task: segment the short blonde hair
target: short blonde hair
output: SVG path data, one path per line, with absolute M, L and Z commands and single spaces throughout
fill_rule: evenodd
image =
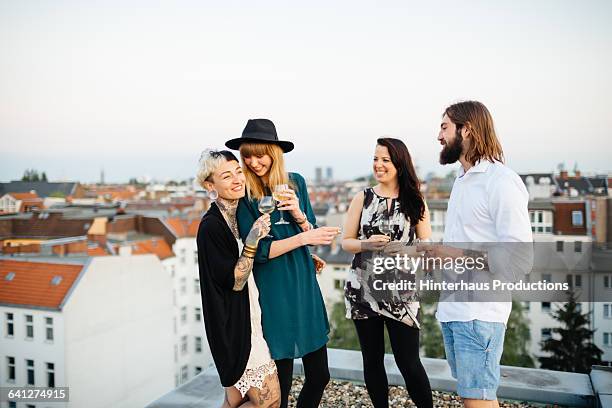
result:
M 198 169 L 196 175 L 196 179 L 199 185 L 205 189 L 204 182 L 209 180 L 210 176 L 226 161 L 238 161 L 235 155 L 231 152 L 227 150 L 217 150 L 208 148 L 204 150 L 201 155 L 198 164 Z

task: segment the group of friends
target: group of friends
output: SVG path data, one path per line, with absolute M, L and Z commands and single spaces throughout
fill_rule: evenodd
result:
M 241 137 L 226 141 L 227 150 L 205 150 L 200 159 L 197 180 L 213 201 L 200 223 L 197 239 L 202 305 L 207 338 L 225 395 L 223 407 L 287 407 L 292 382 L 294 359 L 302 358 L 305 379 L 297 401 L 297 407 L 318 407 L 330 378 L 326 348 L 330 326 L 317 278 L 326 262 L 310 251 L 309 246 L 329 245 L 342 233 L 342 249 L 355 255 L 344 288 L 347 318 L 353 321 L 361 348 L 365 384 L 374 408 L 388 407 L 388 384 L 384 361 L 385 347 L 384 330 L 386 326 L 393 354 L 412 401 L 419 407 L 433 407 L 431 387 L 418 353 L 420 329 L 418 292 L 397 300 L 378 300 L 364 280 L 372 265 L 364 260 L 366 251 L 382 250 L 392 242 L 410 246 L 428 242 L 431 236 L 430 216 L 409 151 L 401 140 L 386 137 L 377 139 L 371 166 L 376 184 L 361 191 L 352 199 L 343 229 L 317 225 L 303 176 L 286 171 L 284 154 L 294 149 L 293 142 L 279 140 L 273 121 L 266 119 L 249 119 Z M 452 189 L 445 223 L 444 242 L 532 242 L 527 190 L 518 175 L 503 164 L 504 158 L 489 110 L 479 101 L 464 101 L 445 108 L 437 139 L 442 146 L 439 159 L 441 164 L 461 163 Z M 496 396 L 505 331 L 511 308 L 511 302 L 440 302 L 435 313 L 441 325 L 447 361 L 457 382 L 457 390 L 466 407 L 499 407 Z M 462 250 L 442 245 L 431 246 L 429 256 L 462 257 Z

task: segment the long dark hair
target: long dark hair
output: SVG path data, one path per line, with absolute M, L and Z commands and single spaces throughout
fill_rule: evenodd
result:
M 420 191 L 420 182 L 418 178 L 409 152 L 405 144 L 401 140 L 393 138 L 380 138 L 376 140 L 378 145 L 386 147 L 390 155 L 391 161 L 397 170 L 399 193 L 398 197 L 400 205 L 400 211 L 410 222 L 411 226 L 416 226 L 423 218 L 425 210 L 425 204 L 424 199 Z

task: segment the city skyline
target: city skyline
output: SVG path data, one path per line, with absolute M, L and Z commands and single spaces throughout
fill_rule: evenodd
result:
M 571 171 L 576 161 L 581 170 L 607 174 L 611 169 L 607 151 L 607 132 L 612 126 L 612 117 L 606 110 L 612 82 L 606 70 L 612 63 L 612 29 L 606 18 L 612 14 L 612 3 L 596 0 L 585 2 L 558 1 L 489 3 L 484 1 L 423 4 L 392 1 L 376 6 L 368 2 L 310 3 L 308 7 L 296 7 L 273 1 L 255 4 L 192 2 L 154 5 L 139 1 L 100 4 L 68 1 L 49 3 L 2 2 L 0 10 L 0 180 L 19 179 L 27 167 L 45 171 L 52 180 L 97 181 L 102 167 L 110 183 L 147 175 L 160 180 L 193 177 L 200 152 L 207 147 L 222 147 L 225 140 L 239 136 L 248 118 L 265 117 L 274 120 L 281 138 L 295 141 L 296 149 L 287 156 L 287 168 L 312 177 L 316 166 L 332 166 L 338 179 L 349 179 L 368 174 L 376 137 L 387 135 L 404 140 L 423 176 L 431 171 L 445 175 L 453 166 L 441 167 L 437 161 L 440 147 L 436 139 L 441 113 L 447 105 L 458 100 L 478 99 L 490 108 L 510 167 L 520 173 L 553 171 L 561 161 Z

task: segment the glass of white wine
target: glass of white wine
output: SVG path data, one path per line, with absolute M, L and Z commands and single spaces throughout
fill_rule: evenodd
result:
M 279 203 L 287 198 L 287 194 L 286 191 L 289 190 L 289 186 L 286 184 L 279 184 L 274 187 L 273 196 L 274 200 Z M 284 219 L 284 211 L 280 211 L 280 219 L 274 225 L 286 225 L 291 224 Z
M 274 211 L 275 207 L 275 203 L 273 197 L 271 196 L 264 196 L 259 200 L 258 205 L 258 210 L 263 214 L 270 214 Z M 273 238 L 272 234 L 267 233 L 266 238 Z
M 392 241 L 393 232 L 391 226 L 391 221 L 389 215 L 387 211 L 385 211 L 381 220 L 379 227 L 379 231 L 384 235 L 385 235 L 389 236 Z

